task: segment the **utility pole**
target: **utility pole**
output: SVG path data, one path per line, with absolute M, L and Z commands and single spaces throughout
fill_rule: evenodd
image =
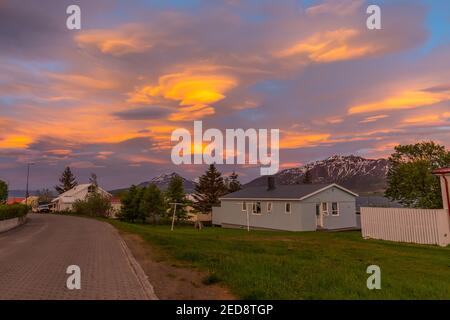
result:
M 29 180 L 30 166 L 35 164 L 33 163 L 28 163 L 27 166 L 27 172 L 26 189 L 25 200 L 25 204 L 29 204 L 26 202 L 28 202 L 29 194 Z

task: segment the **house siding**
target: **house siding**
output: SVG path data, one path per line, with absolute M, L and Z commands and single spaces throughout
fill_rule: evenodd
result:
M 261 214 L 259 215 L 252 214 L 251 208 L 249 208 L 249 223 L 251 227 L 265 229 L 272 229 L 293 231 L 297 231 L 301 230 L 300 211 L 300 201 L 277 201 L 261 200 Z M 242 211 L 242 201 L 230 200 L 222 200 L 221 207 L 213 207 L 213 223 L 217 225 L 230 226 L 240 226 L 247 227 L 247 215 L 245 211 Z M 291 202 L 291 214 L 285 214 L 285 202 Z M 272 213 L 267 213 L 267 203 L 272 201 Z M 248 199 L 247 203 L 250 204 L 252 201 Z
M 316 206 L 317 203 L 328 202 L 330 207 L 332 202 L 339 202 L 340 216 L 324 216 L 324 228 L 329 229 L 336 229 L 356 227 L 356 198 L 348 193 L 337 188 L 333 187 L 304 200 L 261 200 L 261 215 L 254 215 L 249 208 L 249 223 L 252 228 L 257 229 L 267 229 L 293 231 L 317 231 Z M 213 207 L 213 224 L 225 227 L 239 227 L 246 228 L 247 224 L 247 216 L 245 211 L 242 211 L 242 202 L 246 201 L 247 203 L 256 202 L 255 200 L 235 199 L 222 199 L 220 207 Z M 287 202 L 291 203 L 291 214 L 285 214 L 285 205 Z M 272 201 L 272 212 L 267 214 L 267 203 Z
M 356 202 L 356 198 L 352 195 L 338 188 L 333 187 L 306 199 L 302 203 L 303 214 L 302 216 L 305 221 L 304 224 L 309 226 L 314 225 L 314 229 L 316 226 L 316 205 L 324 202 L 328 202 L 329 215 L 325 215 L 323 218 L 323 227 L 326 229 L 336 229 L 353 228 L 357 227 Z M 331 202 L 337 202 L 339 206 L 339 216 L 331 216 Z

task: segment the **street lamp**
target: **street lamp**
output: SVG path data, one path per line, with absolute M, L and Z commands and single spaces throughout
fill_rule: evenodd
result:
M 28 163 L 27 166 L 27 172 L 26 189 L 25 200 L 25 204 L 28 204 L 29 192 L 29 178 L 30 166 L 35 164 L 33 163 Z

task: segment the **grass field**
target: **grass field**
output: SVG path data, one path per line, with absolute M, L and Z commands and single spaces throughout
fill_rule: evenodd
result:
M 210 274 L 204 281 L 220 282 L 231 290 L 237 296 L 244 299 L 450 299 L 450 248 L 402 244 L 371 240 L 363 240 L 359 232 L 342 232 L 336 233 L 316 232 L 296 233 L 282 232 L 234 230 L 217 228 L 206 228 L 200 231 L 196 230 L 192 227 L 178 227 L 172 233 L 169 226 L 156 226 L 129 224 L 117 221 L 110 221 L 120 230 L 140 235 L 150 245 L 157 248 L 169 261 L 183 261 Z M 381 267 L 381 290 L 368 290 L 366 286 L 367 277 L 366 267 L 373 264 Z

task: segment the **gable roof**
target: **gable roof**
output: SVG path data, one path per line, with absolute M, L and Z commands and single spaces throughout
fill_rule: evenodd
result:
M 92 184 L 80 184 L 69 190 L 61 194 L 56 198 L 52 200 L 52 202 L 56 202 L 62 200 L 66 203 L 71 203 L 75 202 L 78 198 L 75 196 L 79 193 L 84 190 L 88 189 Z M 101 188 L 97 187 L 101 192 L 108 195 L 109 196 L 113 196 Z
M 343 187 L 336 184 L 301 184 L 299 185 L 277 185 L 273 190 L 268 190 L 266 186 L 248 187 L 233 193 L 226 195 L 220 199 L 226 200 L 237 199 L 272 199 L 295 200 L 303 200 L 330 188 L 335 187 L 356 197 L 359 195 Z

